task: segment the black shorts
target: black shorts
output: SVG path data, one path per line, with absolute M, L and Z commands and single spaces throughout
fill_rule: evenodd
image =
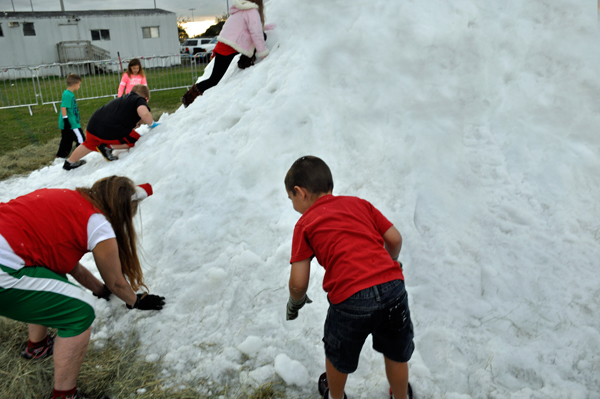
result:
M 414 350 L 413 338 L 414 334 L 408 304 L 407 295 L 403 280 L 395 280 L 366 289 L 358 292 L 339 304 L 330 304 L 324 330 L 325 353 L 327 358 L 338 371 L 347 374 L 354 372 L 357 368 L 360 352 L 368 335 L 373 334 L 373 348 L 389 359 L 396 362 L 407 362 L 411 357 Z

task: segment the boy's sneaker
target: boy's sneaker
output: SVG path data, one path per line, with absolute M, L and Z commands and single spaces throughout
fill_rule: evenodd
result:
M 27 347 L 21 352 L 21 356 L 26 359 L 31 360 L 36 360 L 45 358 L 51 356 L 53 353 L 53 348 L 55 337 L 53 336 L 48 336 L 48 340 L 46 345 L 35 349 L 31 349 Z
M 97 149 L 107 161 L 113 161 L 118 159 L 119 158 L 112 154 L 113 150 L 105 144 L 101 144 L 95 148 L 97 148 Z
M 79 167 L 85 164 L 87 162 L 84 160 L 80 160 L 73 163 L 71 163 L 67 160 L 66 159 L 63 165 L 63 169 L 67 170 L 71 170 Z
M 411 383 L 408 383 L 407 394 L 407 399 L 413 399 L 413 393 L 412 388 L 410 384 Z M 392 394 L 392 390 L 391 387 L 389 392 L 390 396 L 390 399 L 395 399 Z
M 318 389 L 320 394 L 323 398 L 324 399 L 328 399 L 329 397 L 329 390 L 327 377 L 325 372 L 319 377 L 318 382 Z M 347 399 L 347 397 L 345 393 L 343 399 Z

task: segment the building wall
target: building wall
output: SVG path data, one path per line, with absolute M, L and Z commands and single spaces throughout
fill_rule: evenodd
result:
M 0 14 L 0 22 L 3 35 L 0 39 L 0 66 L 33 66 L 58 62 L 57 43 L 62 41 L 81 40 L 89 40 L 94 45 L 109 51 L 112 58 L 117 58 L 117 51 L 123 57 L 179 54 L 179 47 L 176 14 L 164 12 L 158 13 L 126 14 L 122 13 L 116 14 L 98 12 L 90 15 L 79 14 L 75 13 L 31 13 L 31 17 L 22 12 L 13 16 L 8 12 L 8 16 Z M 159 27 L 159 38 L 143 38 L 142 27 Z M 110 40 L 92 40 L 92 30 L 103 30 L 110 31 Z M 36 36 L 24 36 L 24 22 L 33 22 Z M 10 22 L 19 22 L 19 27 L 9 27 Z M 55 14 L 50 16 L 42 14 Z

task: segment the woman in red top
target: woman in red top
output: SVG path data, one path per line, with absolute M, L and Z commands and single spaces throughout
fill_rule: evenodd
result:
M 29 359 L 38 359 L 54 354 L 55 376 L 53 398 L 76 399 L 86 397 L 76 391 L 76 381 L 89 341 L 92 323 L 95 317 L 93 296 L 67 280 L 67 274 L 98 297 L 108 300 L 111 293 L 123 300 L 129 309 L 160 310 L 164 304 L 164 297 L 134 293 L 141 287 L 146 287 L 136 249 L 136 234 L 133 224 L 139 201 L 152 193 L 150 185 L 135 186 L 127 177 L 112 176 L 98 181 L 90 188 L 64 189 L 40 189 L 0 205 L 0 316 L 29 323 L 29 343 L 22 356 Z M 102 282 L 78 262 L 86 252 L 92 251 Z M 48 335 L 48 327 L 58 328 L 56 340 Z

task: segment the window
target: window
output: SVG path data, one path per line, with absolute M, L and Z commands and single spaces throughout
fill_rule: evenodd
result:
M 104 41 L 110 40 L 110 34 L 109 30 L 105 29 L 98 29 L 96 30 L 91 30 L 91 36 L 93 41 L 105 40 Z
M 5 36 L 3 34 L 2 28 L 2 24 L 0 24 L 0 37 L 1 37 Z
M 28 22 L 24 22 L 23 24 L 23 28 L 24 36 L 36 36 L 35 28 L 34 27 L 34 23 Z
M 142 28 L 143 34 L 143 38 L 156 38 L 160 37 L 159 31 L 159 27 L 157 26 L 155 27 L 144 27 Z
M 12 28 L 19 27 L 19 22 L 9 22 L 9 27 Z

